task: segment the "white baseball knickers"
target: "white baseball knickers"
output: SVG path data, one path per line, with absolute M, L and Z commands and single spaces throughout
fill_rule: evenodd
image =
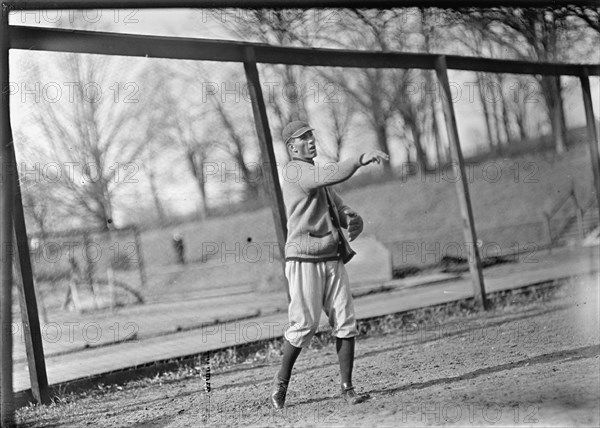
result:
M 342 260 L 333 261 L 313 262 L 286 261 L 285 272 L 288 282 L 291 302 L 288 309 L 288 313 L 290 325 L 285 334 L 286 339 L 295 347 L 304 347 L 309 344 L 318 327 L 322 309 L 324 310 L 333 329 L 332 334 L 339 338 L 351 338 L 358 334 L 352 297 L 350 289 L 348 276 Z

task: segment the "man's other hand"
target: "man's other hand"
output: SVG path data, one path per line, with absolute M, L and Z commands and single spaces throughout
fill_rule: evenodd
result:
M 352 241 L 359 236 L 363 229 L 363 222 L 362 218 L 359 214 L 352 210 L 347 210 L 343 212 L 346 214 L 349 234 L 349 240 Z

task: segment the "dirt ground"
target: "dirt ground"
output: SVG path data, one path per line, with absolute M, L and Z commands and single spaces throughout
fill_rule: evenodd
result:
M 333 345 L 303 351 L 295 367 L 285 410 L 277 411 L 271 409 L 267 399 L 270 382 L 280 360 L 277 354 L 258 363 L 248 363 L 210 371 L 211 394 L 204 392 L 206 378 L 196 374 L 162 376 L 149 380 L 132 382 L 121 387 L 110 386 L 84 395 L 66 397 L 55 405 L 20 409 L 17 414 L 20 425 L 30 427 L 177 427 L 222 426 L 408 426 L 441 425 L 460 426 L 598 426 L 600 422 L 600 345 L 598 317 L 598 277 L 563 289 L 549 302 L 515 306 L 473 316 L 436 319 L 419 327 L 411 326 L 389 334 L 360 338 L 357 342 L 354 383 L 358 391 L 370 397 L 364 403 L 350 407 L 344 404 L 339 396 L 337 357 Z

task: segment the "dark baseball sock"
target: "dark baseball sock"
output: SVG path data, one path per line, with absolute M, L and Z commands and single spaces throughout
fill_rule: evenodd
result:
M 336 343 L 336 348 L 338 356 L 340 366 L 341 382 L 352 386 L 352 374 L 354 359 L 355 342 L 355 338 L 353 337 L 351 338 L 337 338 Z
M 284 344 L 283 351 L 283 358 L 280 370 L 278 374 L 279 379 L 284 381 L 289 382 L 294 364 L 302 349 L 293 346 L 286 340 Z

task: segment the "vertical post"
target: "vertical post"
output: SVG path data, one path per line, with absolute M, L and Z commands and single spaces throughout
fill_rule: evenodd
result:
M 145 290 L 147 280 L 146 275 L 144 259 L 143 255 L 139 230 L 135 226 L 133 229 L 134 233 L 134 237 L 137 255 L 138 261 L 138 268 L 140 276 L 141 284 L 141 288 Z
M 469 256 L 469 267 L 472 279 L 474 295 L 475 299 L 479 301 L 484 309 L 488 310 L 488 302 L 486 296 L 481 261 L 477 244 L 477 240 L 473 215 L 463 157 L 458 134 L 447 72 L 447 68 L 445 56 L 441 55 L 436 58 L 435 65 L 436 73 L 442 87 L 443 91 L 441 96 L 448 136 L 450 142 L 452 162 L 458 165 L 459 169 L 460 177 L 456 184 L 464 230 L 464 234 L 466 242 L 471 245 L 472 252 Z
M 593 174 L 596 197 L 596 202 L 600 208 L 600 158 L 598 146 L 598 138 L 595 121 L 588 74 L 587 69 L 583 68 L 583 74 L 579 76 L 582 88 L 582 93 L 586 117 L 586 122 L 587 134 L 590 151 Z
M 110 308 L 111 312 L 114 312 L 115 302 L 115 291 L 114 274 L 113 269 L 114 268 L 110 267 L 107 270 L 107 275 L 109 294 L 110 304 Z
M 21 315 L 23 325 L 31 388 L 34 399 L 39 403 L 48 404 L 50 399 L 40 325 L 37 301 L 37 295 L 33 278 L 33 272 L 31 264 L 29 246 L 24 215 L 20 185 L 16 168 L 14 172 L 15 203 L 13 216 L 18 260 L 16 273 L 20 275 L 21 281 L 17 281 Z M 16 165 L 14 147 L 11 154 Z
M 247 47 L 245 51 L 246 55 L 246 60 L 244 63 L 244 67 L 249 89 L 255 125 L 257 133 L 263 163 L 266 167 L 265 182 L 271 205 L 275 228 L 278 241 L 283 268 L 285 268 L 285 262 L 284 251 L 287 234 L 287 222 L 282 194 L 279 183 L 276 160 L 273 148 L 273 143 L 271 134 L 258 72 L 255 57 L 255 53 L 253 47 Z M 289 299 L 289 291 L 286 286 L 286 291 Z
M 583 209 L 577 206 L 576 211 L 577 222 L 578 234 L 578 241 L 581 245 L 585 237 L 585 233 L 583 219 Z
M 551 225 L 551 218 L 549 214 L 545 213 L 544 214 L 544 222 L 547 235 L 550 249 L 550 251 L 552 251 L 552 247 L 554 242 L 552 234 Z
M 9 60 L 8 7 L 2 2 L 0 8 L 0 87 L 1 91 L 0 112 L 0 289 L 0 354 L 1 368 L 0 391 L 0 426 L 11 426 L 14 422 L 13 387 L 13 362 L 12 358 L 13 346 L 11 327 L 12 321 L 12 290 L 13 224 L 12 217 L 14 197 L 13 176 L 12 169 L 17 168 L 11 158 L 12 132 L 10 127 L 9 94 Z
M 90 241 L 90 237 L 88 232 L 83 232 L 83 246 L 85 265 L 85 272 L 86 280 L 90 289 L 94 295 L 94 300 L 96 297 L 94 286 L 94 272 L 92 263 L 89 258 L 87 252 L 88 248 L 91 243 Z
M 584 230 L 584 225 L 583 221 L 584 211 L 578 200 L 576 195 L 575 188 L 574 180 L 572 178 L 572 185 L 571 196 L 573 200 L 575 206 L 576 214 L 577 225 L 578 237 L 578 243 L 581 244 L 584 238 L 585 231 Z

